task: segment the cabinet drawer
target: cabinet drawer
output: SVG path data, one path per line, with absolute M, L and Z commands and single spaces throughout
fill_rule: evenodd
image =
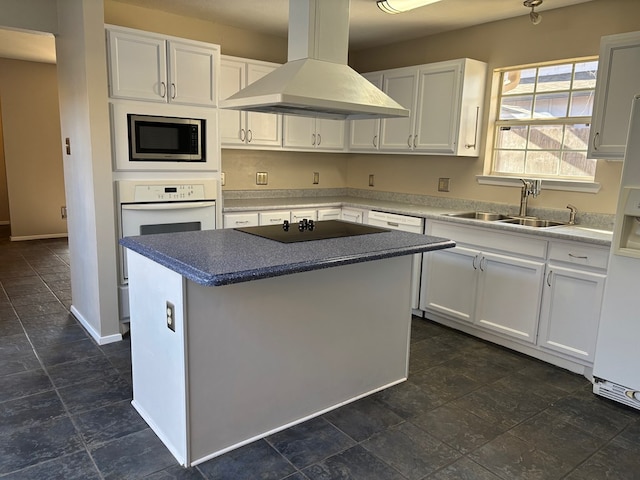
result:
M 603 269 L 607 268 L 609 253 L 609 249 L 605 247 L 599 247 L 573 242 L 568 242 L 552 241 L 549 246 L 549 259 L 569 263 Z
M 233 228 L 253 226 L 257 226 L 259 222 L 258 221 L 258 213 L 233 213 L 231 214 L 224 214 L 224 228 Z
M 290 222 L 291 218 L 289 209 L 285 211 L 281 211 L 259 212 L 259 221 L 260 225 L 278 224 L 282 224 L 285 220 Z
M 307 209 L 303 210 L 294 210 L 290 212 L 291 222 L 298 222 L 304 219 L 316 221 L 317 219 L 317 211 L 314 209 Z
M 370 211 L 367 224 L 395 230 L 399 230 L 408 232 L 421 234 L 424 233 L 423 220 L 422 218 L 395 214 L 375 211 Z
M 545 258 L 547 250 L 547 241 L 523 235 L 516 235 L 503 231 L 492 231 L 488 229 L 456 225 L 449 223 L 442 223 L 432 222 L 430 235 L 448 238 L 460 243 L 475 246 L 481 249 L 489 249 L 540 258 Z

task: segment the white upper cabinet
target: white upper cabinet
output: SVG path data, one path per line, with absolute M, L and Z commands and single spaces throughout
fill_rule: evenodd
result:
M 107 31 L 109 75 L 109 97 L 200 106 L 217 106 L 217 71 L 219 67 L 219 49 L 217 45 L 179 39 L 126 28 L 108 26 Z
M 379 139 L 380 119 L 363 119 L 350 122 L 349 150 L 354 151 L 375 151 L 378 149 Z M 363 76 L 378 88 L 382 90 L 383 72 L 364 73 Z
M 243 111 L 220 109 L 221 142 L 223 147 L 275 147 L 280 148 L 282 143 L 282 116 L 277 114 L 249 112 Z M 274 70 L 280 65 L 270 63 L 251 60 L 236 57 L 222 56 L 221 61 L 220 88 L 220 98 L 225 99 Z
M 602 37 L 600 47 L 600 53 L 594 104 L 588 151 L 588 158 L 623 160 L 628 130 L 632 99 L 636 94 L 640 93 L 640 32 L 633 32 Z
M 350 151 L 384 151 L 402 153 L 437 154 L 463 156 L 478 156 L 479 139 L 487 71 L 486 63 L 468 59 L 450 61 L 371 73 L 366 75 L 373 83 L 381 87 L 384 92 L 410 111 L 409 118 L 391 118 L 379 120 L 355 120 L 351 122 Z
M 379 146 L 380 150 L 404 151 L 414 149 L 413 139 L 414 140 L 413 128 L 415 120 L 418 82 L 418 69 L 413 67 L 403 69 L 399 69 L 385 73 L 383 77 L 383 91 L 401 105 L 411 111 L 409 117 L 401 118 L 390 118 L 381 120 L 380 138 L 380 142 Z
M 286 148 L 299 150 L 336 150 L 340 151 L 345 149 L 345 121 L 341 120 L 325 119 L 299 116 L 285 115 L 283 119 L 283 146 Z

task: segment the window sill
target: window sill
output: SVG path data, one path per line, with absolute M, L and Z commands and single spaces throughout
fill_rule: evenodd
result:
M 569 191 L 573 192 L 590 193 L 594 194 L 599 192 L 601 188 L 601 184 L 597 182 L 579 181 L 548 179 L 542 179 L 542 189 L 549 190 Z M 519 177 L 511 177 L 487 175 L 479 175 L 475 177 L 479 184 L 484 185 L 510 186 L 515 187 L 522 187 L 522 182 Z M 535 177 L 521 177 L 525 179 L 535 179 Z

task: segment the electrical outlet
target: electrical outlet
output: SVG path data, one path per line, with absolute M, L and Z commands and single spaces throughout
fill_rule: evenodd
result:
M 221 186 L 225 186 L 226 182 L 226 177 L 225 172 L 221 172 L 220 176 Z
M 171 330 L 175 332 L 175 307 L 171 302 L 167 301 L 166 304 L 166 317 L 167 327 Z
M 313 175 L 313 184 L 319 184 L 319 172 L 314 172 Z
M 374 174 L 370 174 L 369 177 L 369 183 L 368 183 L 370 187 L 373 187 L 374 185 Z
M 256 175 L 256 185 L 267 185 L 268 183 L 268 173 L 266 172 L 257 172 Z
M 440 177 L 438 183 L 438 191 L 443 192 L 449 192 L 450 180 L 450 178 L 444 178 Z

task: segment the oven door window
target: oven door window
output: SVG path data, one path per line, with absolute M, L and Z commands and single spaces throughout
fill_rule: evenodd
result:
M 197 222 L 186 222 L 166 224 L 160 224 L 140 225 L 140 234 L 145 235 L 163 233 L 170 233 L 192 231 L 198 231 L 202 229 L 202 225 L 199 221 Z

